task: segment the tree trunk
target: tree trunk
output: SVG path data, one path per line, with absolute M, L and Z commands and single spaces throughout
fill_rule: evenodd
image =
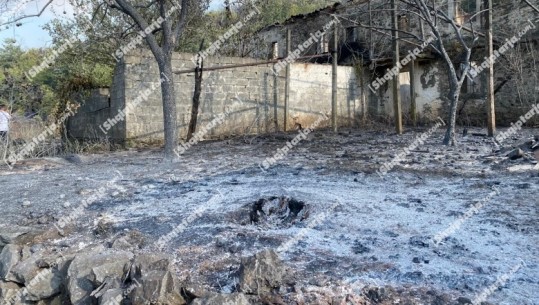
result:
M 196 130 L 199 109 L 201 90 L 202 92 L 202 79 L 203 76 L 204 58 L 200 55 L 203 50 L 204 42 L 204 38 L 200 45 L 198 54 L 197 55 L 197 64 L 195 70 L 195 85 L 193 98 L 192 103 L 190 123 L 189 123 L 187 136 L 185 141 L 189 141 L 192 137 Z
M 193 98 L 192 103 L 191 116 L 187 134 L 186 141 L 188 141 L 192 138 L 193 134 L 196 130 L 198 116 L 200 101 L 200 97 L 202 89 L 202 84 L 203 64 L 203 60 L 204 59 L 200 58 L 200 64 L 195 69 L 195 85 Z
M 168 80 L 161 82 L 161 89 L 163 105 L 164 131 L 165 144 L 164 159 L 170 161 L 176 159 L 175 150 L 178 145 L 177 116 L 175 93 L 175 88 L 174 88 L 172 67 L 171 58 L 171 53 L 157 59 L 160 73 Z
M 448 124 L 448 128 L 447 128 L 443 143 L 445 145 L 455 146 L 457 145 L 455 129 L 456 125 L 457 109 L 460 92 L 460 85 L 451 85 L 449 97 L 451 103 L 450 106 Z

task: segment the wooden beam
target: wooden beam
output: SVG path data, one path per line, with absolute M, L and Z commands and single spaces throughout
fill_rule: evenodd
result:
M 276 74 L 272 74 L 274 75 L 273 82 L 274 86 L 273 91 L 274 113 L 274 124 L 275 130 L 273 131 L 277 132 L 279 131 L 278 120 L 278 75 Z
M 215 66 L 203 69 L 207 72 L 212 71 L 223 70 L 237 68 L 263 65 L 274 64 L 286 58 L 281 58 L 279 59 L 271 60 L 255 62 L 254 63 L 238 64 L 231 65 Z M 296 61 L 303 60 L 309 60 L 315 58 L 326 57 L 330 55 L 326 54 L 319 54 L 317 55 L 312 55 L 300 57 L 296 59 Z M 195 67 L 194 69 L 180 70 L 173 71 L 174 74 L 186 74 L 195 72 L 196 71 Z
M 416 80 L 415 71 L 416 73 L 415 67 L 416 63 L 413 59 L 410 63 L 410 99 L 411 103 L 410 110 L 410 115 L 413 127 L 417 126 L 417 112 L 416 97 L 416 93 L 415 86 Z
M 402 107 L 400 93 L 400 84 L 399 73 L 394 76 L 393 83 L 393 91 L 394 113 L 396 133 L 400 135 L 403 133 L 402 116 Z M 396 0 L 391 0 L 392 22 L 392 34 L 393 62 L 394 66 L 398 65 L 400 58 L 399 43 L 398 20 Z
M 284 131 L 286 132 L 288 128 L 288 120 L 289 104 L 290 94 L 291 68 L 291 64 L 288 64 L 286 67 L 285 93 L 284 114 Z M 287 47 L 286 57 L 290 56 L 291 50 L 291 30 L 287 29 L 286 49 Z
M 336 24 L 334 27 L 333 43 L 332 52 L 332 123 L 333 131 L 338 133 L 337 110 L 337 88 L 338 90 L 337 83 L 338 77 L 337 73 L 338 65 L 338 27 Z
M 493 138 L 496 132 L 495 111 L 495 105 L 494 82 L 494 62 L 489 60 L 489 66 L 487 70 L 487 99 L 486 103 L 487 105 L 488 129 L 488 136 Z M 493 40 L 492 29 L 493 21 L 492 0 L 485 0 L 485 8 L 487 8 L 486 17 L 485 28 L 487 37 L 486 41 L 487 53 L 488 51 L 487 57 L 492 59 L 494 50 L 493 45 Z

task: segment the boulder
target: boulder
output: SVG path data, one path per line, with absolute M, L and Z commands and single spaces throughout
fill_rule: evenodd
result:
M 19 283 L 26 284 L 31 280 L 37 275 L 41 268 L 39 267 L 38 263 L 41 259 L 42 253 L 34 253 L 30 258 L 20 262 L 12 269 L 12 273 Z
M 133 257 L 132 253 L 123 251 L 105 250 L 102 246 L 92 250 L 86 253 L 77 255 L 70 264 L 67 273 L 67 290 L 69 294 L 72 305 L 93 305 L 96 299 L 90 295 L 101 283 L 98 281 L 102 281 L 104 276 L 108 276 L 114 278 L 121 278 L 124 268 Z
M 160 253 L 146 253 L 138 256 L 133 260 L 133 264 L 127 270 L 125 276 L 125 280 L 130 280 L 137 283 L 129 293 L 130 299 L 133 305 L 150 304 L 148 303 L 163 304 L 186 304 L 185 299 L 180 295 L 181 287 L 173 269 L 172 259 L 167 255 Z
M 187 286 L 182 288 L 182 295 L 188 296 L 186 297 L 190 299 L 209 297 L 208 296 L 215 294 L 204 287 L 198 284 L 194 283 L 191 283 L 186 285 Z
M 16 299 L 20 300 L 22 296 L 22 291 L 21 286 L 15 283 L 11 282 L 5 282 L 0 280 L 0 304 L 8 304 L 12 300 L 16 300 Z
M 115 289 L 119 289 L 123 286 L 119 278 L 115 278 L 107 276 L 108 277 L 104 278 L 102 282 L 99 287 L 98 287 L 92 292 L 90 296 L 92 296 L 98 299 L 102 297 L 107 291 Z
M 36 261 L 36 265 L 40 268 L 54 268 L 58 270 L 66 276 L 67 276 L 68 267 L 76 256 L 75 254 L 64 254 L 60 256 L 56 255 L 43 255 Z
M 112 243 L 111 248 L 122 250 L 129 250 L 135 248 L 132 244 L 131 244 L 124 238 L 118 238 Z
M 12 270 L 17 263 L 21 260 L 21 255 L 22 247 L 17 245 L 9 244 L 5 246 L 0 254 L 0 279 L 8 281 L 21 282 L 13 275 Z
M 27 300 L 33 301 L 37 301 L 51 298 L 61 293 L 64 280 L 59 271 L 52 269 L 42 269 L 36 276 L 34 279 L 32 279 L 26 287 L 28 291 Z
M 60 295 L 59 295 L 52 298 L 41 300 L 38 303 L 37 301 L 37 305 L 62 305 L 66 303 L 63 301 L 63 297 Z
M 160 253 L 145 253 L 136 257 L 133 261 L 133 263 L 129 265 L 124 274 L 124 280 L 128 279 L 132 281 L 141 278 L 141 276 L 150 271 L 167 271 L 172 269 L 172 259 L 167 255 Z
M 190 305 L 249 305 L 251 304 L 248 299 L 244 294 L 240 293 L 235 293 L 231 294 L 216 294 L 212 296 L 208 297 L 195 299 Z
M 239 279 L 239 290 L 244 293 L 249 294 L 263 294 L 271 292 L 271 290 L 281 286 L 284 277 L 285 269 L 280 259 L 275 251 L 267 249 L 251 257 L 242 260 Z
M 139 281 L 141 285 L 134 288 L 130 294 L 130 299 L 133 305 L 145 305 L 149 304 L 158 305 L 182 305 L 187 303 L 181 295 L 180 290 L 179 282 L 172 272 L 168 271 L 145 271 L 142 275 Z
M 19 237 L 31 232 L 31 229 L 27 227 L 12 226 L 8 228 L 0 228 L 0 249 L 5 246 L 5 245 L 14 243 L 17 239 Z
M 99 299 L 99 305 L 121 305 L 124 298 L 123 294 L 123 290 L 118 288 L 114 288 L 116 289 L 110 289 L 103 293 L 103 294 Z

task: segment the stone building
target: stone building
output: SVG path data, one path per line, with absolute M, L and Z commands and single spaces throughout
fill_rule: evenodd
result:
M 257 58 L 286 58 L 287 32 L 291 33 L 292 51 L 309 39 L 318 31 L 323 31 L 324 27 L 337 19 L 336 33 L 338 37 L 338 65 L 355 66 L 362 87 L 375 85 L 393 66 L 391 43 L 391 11 L 390 2 L 382 0 L 347 0 L 308 14 L 295 16 L 281 23 L 271 25 L 258 31 L 254 41 Z M 401 63 L 414 50 L 420 51 L 413 64 L 409 62 L 399 70 L 404 120 L 409 122 L 412 98 L 411 93 L 413 85 L 416 114 L 420 121 L 428 122 L 439 115 L 446 116 L 448 81 L 445 62 L 430 48 L 422 43 L 433 37 L 427 24 L 413 12 L 399 11 L 398 18 Z M 530 6 L 522 1 L 510 3 L 494 0 L 494 4 L 500 8 L 494 19 L 495 48 L 502 48 L 506 39 L 528 28 L 528 32 L 518 40 L 529 45 L 515 51 L 516 55 L 512 57 L 515 62 L 521 61 L 531 49 L 536 51 L 539 34 L 538 28 L 528 21 L 538 17 Z M 533 102 L 539 77 L 539 72 L 529 66 L 521 68 L 531 75 L 533 80 L 519 84 L 529 95 L 527 99 L 521 100 L 520 107 L 515 104 L 519 98 L 507 82 L 515 71 L 506 71 L 507 62 L 497 62 L 496 67 L 497 110 L 501 125 L 506 125 L 528 109 Z M 481 5 L 484 1 L 479 0 L 438 1 L 440 9 L 459 26 L 463 26 L 464 37 L 470 37 L 472 30 L 477 31 L 479 40 L 474 44 L 472 61 L 479 66 L 484 60 L 485 52 L 482 19 L 472 17 L 484 9 Z M 481 126 L 485 118 L 485 73 L 475 78 L 469 78 L 465 81 L 461 98 L 463 104 L 461 113 L 465 117 L 474 117 L 473 121 L 460 121 Z M 393 105 L 392 80 L 388 80 L 373 90 L 365 91 L 370 119 L 393 117 Z M 324 32 L 321 38 L 307 48 L 302 48 L 302 56 L 306 62 L 331 63 L 331 46 L 336 32 L 333 28 Z M 454 30 L 450 25 L 438 27 L 443 34 L 446 48 L 456 58 L 460 50 L 450 43 L 457 39 Z

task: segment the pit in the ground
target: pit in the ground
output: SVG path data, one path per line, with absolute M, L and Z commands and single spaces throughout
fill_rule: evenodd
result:
M 278 228 L 283 227 L 289 227 L 308 218 L 309 214 L 308 206 L 302 201 L 297 200 L 293 198 L 281 196 L 282 197 L 275 197 L 263 198 L 258 200 L 252 204 L 250 215 L 250 223 L 259 226 L 270 227 L 274 227 Z

